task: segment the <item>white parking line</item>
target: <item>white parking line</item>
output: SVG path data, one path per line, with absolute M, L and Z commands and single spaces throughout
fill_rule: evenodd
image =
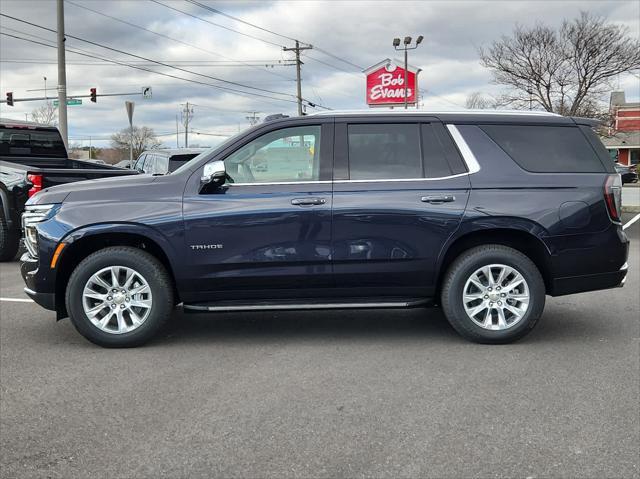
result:
M 33 300 L 26 298 L 14 298 L 0 297 L 0 301 L 11 302 L 33 303 Z
M 623 230 L 627 229 L 627 228 L 640 219 L 640 213 L 639 213 L 623 226 Z

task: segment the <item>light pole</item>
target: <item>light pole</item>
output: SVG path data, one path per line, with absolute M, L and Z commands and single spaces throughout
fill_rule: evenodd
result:
M 421 35 L 417 37 L 416 42 L 414 46 L 410 46 L 412 40 L 413 39 L 409 36 L 404 37 L 403 44 L 402 48 L 400 45 L 401 41 L 400 38 L 394 38 L 393 45 L 396 51 L 404 51 L 404 108 L 407 109 L 408 107 L 408 80 L 407 76 L 408 64 L 408 50 L 412 50 L 417 48 L 422 41 L 424 37 Z M 417 90 L 417 85 L 415 85 L 413 90 Z M 417 92 L 416 94 L 416 100 L 417 98 Z

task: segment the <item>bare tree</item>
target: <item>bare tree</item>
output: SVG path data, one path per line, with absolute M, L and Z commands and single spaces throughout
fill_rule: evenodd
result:
M 469 94 L 465 102 L 465 108 L 470 109 L 493 109 L 497 107 L 497 103 L 495 99 L 491 97 L 487 96 L 480 92 L 473 92 Z
M 57 107 L 55 107 L 51 101 L 46 101 L 43 105 L 33 110 L 31 114 L 31 118 L 34 122 L 53 126 L 57 125 Z
M 640 41 L 631 37 L 625 27 L 606 23 L 604 19 L 583 11 L 575 20 L 565 20 L 559 30 L 540 24 L 529 29 L 518 25 L 511 36 L 504 36 L 489 47 L 480 49 L 481 64 L 492 71 L 495 83 L 510 87 L 502 101 L 512 106 L 520 108 L 534 107 L 566 115 L 582 115 L 591 116 L 602 110 L 601 96 L 612 87 L 608 83 L 618 75 L 640 69 Z
M 133 131 L 133 156 L 135 160 L 143 151 L 150 149 L 158 148 L 161 144 L 155 135 L 153 129 L 144 126 L 140 127 L 134 126 Z M 129 128 L 125 128 L 119 132 L 112 135 L 111 138 L 111 143 L 113 148 L 123 151 L 123 157 L 128 157 L 128 155 L 124 156 L 124 151 L 128 152 L 131 138 L 131 133 Z

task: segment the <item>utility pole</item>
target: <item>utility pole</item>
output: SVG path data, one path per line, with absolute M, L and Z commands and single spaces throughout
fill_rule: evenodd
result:
M 66 85 L 66 73 L 64 19 L 64 0 L 57 0 L 57 49 L 58 71 L 58 114 L 59 130 L 66 148 L 68 148 L 67 104 Z M 47 96 L 45 91 L 45 97 Z
M 179 131 L 178 116 L 176 113 L 176 148 L 180 148 L 179 143 Z
M 301 80 L 301 67 L 302 63 L 300 59 L 300 52 L 304 50 L 309 50 L 314 48 L 310 45 L 304 47 L 300 47 L 298 39 L 295 41 L 296 46 L 292 48 L 283 47 L 283 51 L 294 51 L 296 55 L 296 63 L 297 85 L 297 93 L 298 115 L 300 116 L 304 115 L 302 105 Z
M 185 127 L 185 148 L 188 148 L 188 139 L 189 123 L 193 116 L 193 105 L 190 106 L 189 102 L 187 102 L 184 109 L 182 111 L 182 120 Z
M 255 111 L 248 111 L 250 112 L 246 112 L 250 115 L 245 117 L 249 122 L 251 127 L 258 123 L 260 119 L 257 115 L 257 114 L 261 112 Z

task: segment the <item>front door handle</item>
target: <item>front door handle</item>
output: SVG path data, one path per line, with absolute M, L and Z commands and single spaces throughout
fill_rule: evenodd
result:
M 296 198 L 291 200 L 291 205 L 302 206 L 309 206 L 322 205 L 326 203 L 325 198 L 310 197 L 308 198 Z
M 455 201 L 455 196 L 451 195 L 435 195 L 431 196 L 423 196 L 420 201 L 433 204 L 439 204 L 447 202 L 451 202 Z

